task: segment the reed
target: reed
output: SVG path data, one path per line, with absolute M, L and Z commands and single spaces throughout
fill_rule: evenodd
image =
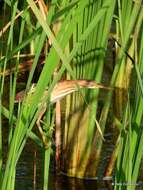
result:
M 90 93 L 89 91 L 84 92 L 84 100 L 79 94 L 70 98 L 67 101 L 64 129 L 64 134 L 63 145 L 62 149 L 64 153 L 62 159 L 63 165 L 61 166 L 64 171 L 67 175 L 80 177 L 83 178 L 89 177 L 94 178 L 97 174 L 97 166 L 99 162 L 99 156 L 97 159 L 97 153 L 102 146 L 103 138 L 99 136 L 101 139 L 101 144 L 100 142 L 96 148 L 95 143 L 100 141 L 95 141 L 96 125 L 96 117 L 98 106 L 98 98 L 99 90 L 95 90 Z M 76 64 L 73 68 L 75 72 L 78 79 L 83 78 L 92 79 L 98 81 L 98 82 L 102 80 L 106 49 L 107 45 L 108 36 L 111 24 L 112 19 L 112 15 L 114 10 L 115 1 L 104 1 L 104 3 L 100 1 L 96 2 L 92 1 L 89 5 L 84 11 L 84 15 L 79 16 L 79 22 L 76 30 L 73 37 L 74 40 L 78 39 L 78 38 L 90 23 L 98 11 L 99 10 L 108 7 L 106 13 L 97 25 L 93 30 L 91 34 L 82 45 L 78 52 L 75 60 Z M 105 130 L 101 129 L 103 134 Z M 68 73 L 68 77 L 70 77 Z M 92 168 L 91 170 L 90 165 Z
M 111 166 L 109 175 L 111 175 L 117 157 L 115 176 L 115 189 L 136 189 L 127 185 L 123 187 L 117 184 L 136 184 L 137 182 L 142 155 L 142 129 L 141 125 L 142 117 L 142 97 L 143 93 L 142 78 L 142 27 L 143 13 L 141 0 L 136 1 L 128 0 L 124 1 L 106 0 L 80 0 L 68 1 L 62 0 L 40 1 L 26 0 L 20 6 L 18 0 L 14 1 L 5 0 L 2 12 L 3 16 L 3 25 L 0 23 L 0 113 L 0 188 L 3 190 L 14 189 L 15 185 L 16 167 L 24 147 L 29 137 L 41 148 L 44 153 L 43 164 L 43 190 L 48 189 L 48 179 L 53 137 L 53 133 L 55 130 L 56 153 L 57 169 L 69 176 L 74 176 L 84 178 L 95 178 L 98 174 L 99 161 L 101 157 L 102 147 L 105 143 L 104 134 L 107 124 L 112 118 L 109 119 L 112 102 L 117 112 L 113 110 L 114 119 L 113 123 L 117 131 L 118 135 L 115 149 L 111 158 Z M 18 87 L 19 74 L 23 68 L 27 69 L 25 65 L 28 61 L 30 63 L 28 76 L 25 85 L 25 89 L 27 93 L 21 103 L 15 105 L 15 99 Z M 112 72 L 107 82 L 106 80 L 106 66 L 113 63 L 106 61 L 107 46 L 110 33 L 114 31 L 112 38 L 115 42 L 115 51 L 116 55 Z M 8 119 L 8 148 L 7 159 L 3 161 L 3 129 L 2 114 Z M 91 86 L 91 82 L 104 83 L 114 89 L 108 91 L 96 89 L 88 90 Z M 41 66 L 40 74 L 36 80 L 37 84 L 31 96 L 29 96 L 29 89 L 35 78 L 37 68 Z M 50 103 L 56 102 L 61 98 L 74 91 L 79 91 L 64 99 L 61 103 L 63 112 Z M 43 132 L 41 137 L 32 131 L 37 121 L 40 123 L 39 130 Z M 7 80 L 8 82 L 8 88 L 7 93 L 9 97 L 6 106 L 3 102 Z M 58 88 L 59 80 L 66 81 L 72 81 L 69 86 L 63 82 L 64 88 Z M 44 100 L 44 112 L 41 114 L 41 101 L 49 89 Z M 105 97 L 101 105 L 100 95 L 105 93 Z M 38 119 L 43 114 L 45 114 L 42 123 Z M 58 113 L 63 118 L 64 122 L 60 125 L 60 119 Z M 115 99 L 114 103 L 112 99 L 113 92 Z M 57 126 L 55 126 L 55 114 L 56 116 Z M 87 87 L 85 90 L 79 87 Z M 6 162 L 4 169 L 3 168 L 4 162 Z M 27 54 L 27 58 L 22 56 Z M 131 98 L 133 93 L 135 98 Z
M 138 148 L 140 144 L 142 137 L 140 129 L 141 123 L 136 124 L 136 115 L 134 118 L 134 113 L 135 107 L 137 110 L 140 103 L 136 98 L 132 99 L 134 92 L 137 96 L 141 96 L 139 94 L 142 90 L 142 86 L 140 78 L 142 71 L 138 69 L 140 68 L 140 64 L 139 57 L 141 56 L 141 52 L 137 50 L 137 47 L 141 47 L 141 41 L 136 39 L 140 39 L 141 29 L 142 12 L 141 1 L 133 3 L 132 1 L 122 2 L 118 1 L 118 7 L 120 8 L 119 15 L 119 28 L 122 47 L 124 47 L 124 51 L 123 48 L 116 59 L 120 61 L 120 68 L 118 72 L 118 77 L 121 72 L 120 84 L 126 91 L 126 101 L 123 101 L 123 97 L 125 94 L 119 94 L 120 101 L 118 101 L 118 108 L 121 104 L 122 108 L 120 114 L 120 118 L 119 116 L 121 122 L 120 129 L 118 151 L 118 158 L 116 168 L 116 172 L 115 189 L 132 189 L 132 190 L 136 188 L 139 172 L 139 166 L 141 163 L 141 153 Z M 138 93 L 136 93 L 136 89 L 133 83 L 133 77 L 137 84 L 139 80 L 140 85 Z M 125 52 L 124 56 L 122 53 L 126 51 L 131 56 L 129 57 Z M 135 23 L 136 25 L 136 29 L 134 29 Z M 140 111 L 140 117 L 142 114 Z M 137 66 L 137 62 L 139 63 Z M 128 5 L 128 10 L 127 8 Z
M 10 128 L 9 135 L 9 145 L 8 158 L 6 162 L 6 165 L 3 176 L 1 178 L 1 189 L 14 189 L 15 183 L 16 166 L 26 142 L 29 137 L 33 139 L 38 145 L 42 146 L 45 153 L 44 170 L 44 178 L 43 189 L 47 189 L 48 185 L 48 171 L 50 160 L 51 143 L 49 138 L 49 131 L 52 131 L 52 126 L 51 119 L 49 116 L 45 127 L 49 144 L 49 146 L 45 147 L 41 139 L 32 132 L 32 130 L 40 112 L 39 104 L 46 88 L 49 87 L 49 92 L 46 100 L 48 105 L 49 98 L 54 85 L 62 76 L 66 69 L 73 79 L 77 78 L 70 64 L 71 61 L 74 57 L 84 41 L 85 41 L 98 23 L 106 13 L 106 7 L 99 10 L 90 23 L 81 34 L 79 38 L 74 45 L 74 47 L 69 54 L 65 54 L 64 50 L 68 44 L 79 20 L 79 16 L 83 14 L 84 9 L 88 5 L 89 1 L 77 1 L 67 4 L 61 3 L 61 7 L 57 10 L 57 0 L 52 0 L 50 8 L 47 12 L 43 13 L 47 14 L 47 18 L 43 19 L 43 14 L 35 2 L 30 0 L 26 2 L 24 2 L 21 14 L 19 19 L 21 23 L 19 33 L 16 33 L 16 39 L 18 35 L 19 41 L 14 41 L 17 21 L 17 12 L 19 12 L 18 1 L 8 2 L 11 9 L 12 16 L 10 21 L 9 30 L 6 53 L 2 52 L 4 55 L 1 60 L 1 65 L 3 65 L 1 72 L 3 75 L 1 85 L 1 91 L 3 94 L 3 87 L 5 83 L 5 71 L 15 54 L 17 55 L 14 73 L 12 71 L 9 76 L 10 82 L 10 97 L 8 110 L 3 107 L 2 112 L 8 119 Z M 19 105 L 17 116 L 18 119 L 15 122 L 14 109 L 14 103 L 16 88 L 16 84 L 18 73 L 18 66 L 20 63 L 20 57 L 21 51 L 26 51 L 28 46 L 31 54 L 35 54 L 32 66 L 26 86 L 26 91 L 30 87 L 40 56 L 46 37 L 47 37 L 52 45 L 49 51 L 45 56 L 45 63 L 37 83 L 36 89 L 29 105 L 28 96 L 27 96 L 21 105 Z M 57 34 L 53 33 L 50 27 L 55 22 L 58 17 L 62 18 L 61 28 Z M 57 74 L 53 79 L 53 74 L 60 60 L 62 63 L 60 69 Z M 32 30 L 27 30 L 28 35 L 26 37 L 23 30 L 30 25 Z M 30 10 L 32 10 L 36 24 L 32 21 Z M 51 106 L 47 109 L 50 113 Z M 7 2 L 4 3 L 7 7 Z M 79 13 L 78 17 L 76 13 Z

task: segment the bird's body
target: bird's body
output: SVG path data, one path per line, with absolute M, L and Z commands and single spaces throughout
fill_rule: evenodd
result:
M 54 87 L 51 93 L 50 98 L 50 103 L 52 103 L 52 104 L 57 102 L 63 98 L 67 95 L 79 90 L 81 88 L 88 88 L 92 89 L 101 88 L 109 90 L 113 88 L 107 87 L 105 86 L 92 80 L 64 80 L 59 82 L 54 86 Z M 36 123 L 42 138 L 43 142 L 46 148 L 48 145 L 46 138 L 47 139 L 45 135 L 41 126 L 40 127 L 40 122 L 46 110 L 47 106 L 46 98 L 48 94 L 48 89 L 45 89 L 43 96 L 41 97 L 40 104 L 39 102 L 37 106 L 40 110 L 39 115 Z M 20 91 L 20 92 L 16 94 L 15 101 L 16 102 L 22 102 L 25 96 L 25 100 L 30 104 L 30 102 L 36 89 L 36 84 L 32 84 L 32 85 L 28 92 L 26 90 Z M 97 124 L 97 127 L 101 134 L 102 136 L 102 133 L 100 129 Z
M 61 81 L 56 84 L 51 94 L 51 98 L 50 99 L 51 103 L 55 103 L 57 100 L 61 99 L 67 95 L 79 90 L 79 88 L 86 88 L 90 89 L 101 88 L 109 89 L 110 88 L 106 87 L 103 85 L 92 80 L 63 80 L 65 81 Z
M 81 88 L 85 88 L 94 89 L 99 88 L 108 89 L 108 90 L 112 88 L 108 87 L 107 87 L 103 85 L 92 80 L 64 80 L 59 82 L 54 86 L 54 87 L 51 93 L 50 99 L 50 103 L 54 103 L 63 98 L 67 95 L 79 90 Z M 26 94 L 33 94 L 35 92 L 36 86 L 37 85 L 33 84 L 32 85 L 29 91 L 27 92 L 24 90 L 17 93 L 15 98 L 15 102 L 21 102 L 24 98 Z M 44 93 L 44 97 L 48 95 L 48 89 L 45 89 Z

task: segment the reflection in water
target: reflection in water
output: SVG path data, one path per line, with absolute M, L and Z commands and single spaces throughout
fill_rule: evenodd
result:
M 38 190 L 42 190 L 42 169 L 41 171 L 42 166 L 41 162 L 42 158 L 42 154 L 40 148 L 38 150 L 37 145 L 36 145 L 30 140 L 29 139 L 22 154 L 17 166 L 16 179 L 16 185 L 15 190 Z M 108 180 L 85 180 L 59 175 L 55 175 L 55 174 L 53 170 L 53 163 L 51 163 L 51 173 L 49 179 L 49 188 L 48 190 L 96 190 L 113 190 L 112 182 Z M 103 147 L 102 159 L 101 159 L 99 175 L 100 179 L 102 179 L 104 171 L 105 166 L 106 166 L 108 158 L 111 153 L 113 149 L 113 142 L 110 140 L 112 139 L 109 134 L 106 140 L 106 142 Z M 36 154 L 36 188 L 34 189 L 34 157 Z M 140 190 L 143 189 L 143 183 L 140 183 L 136 188 L 136 190 Z M 4 141 L 5 149 L 6 147 L 7 142 Z M 7 130 L 6 129 L 5 134 L 7 134 Z M 142 176 L 139 177 L 142 179 Z M 6 158 L 6 154 L 4 157 Z
M 42 162 L 41 164 L 42 157 L 42 153 L 40 149 L 41 148 L 38 148 L 36 144 L 34 144 L 32 140 L 28 140 L 20 159 L 17 165 L 16 180 L 16 185 L 15 190 L 34 190 L 34 161 L 35 151 L 36 153 L 36 186 L 35 190 L 42 190 Z M 56 176 L 53 170 L 53 163 L 51 163 L 51 172 L 49 182 L 49 190 L 100 190 L 110 190 L 112 189 L 112 185 L 109 181 L 109 185 L 106 181 L 100 180 L 83 180 L 75 178 L 58 175 Z M 4 144 L 3 145 L 5 149 L 4 154 L 4 158 L 6 161 L 7 149 L 7 143 L 6 139 L 8 139 L 7 135 L 8 133 L 8 128 L 4 128 L 4 133 L 5 137 L 3 142 Z M 100 176 L 103 176 L 103 169 L 101 169 Z M 105 150 L 109 151 L 110 152 L 106 146 Z M 103 162 L 101 162 L 101 165 L 104 166 Z M 106 156 L 107 159 L 107 155 L 103 158 L 105 159 Z M 109 136 L 108 139 L 109 141 Z
M 51 187 L 50 190 L 64 190 L 62 189 L 71 190 L 85 190 L 90 188 L 90 190 L 96 190 L 97 188 L 97 181 L 85 180 L 78 179 L 66 177 L 64 176 L 57 176 L 55 182 L 55 184 L 52 189 Z M 53 179 L 52 182 L 54 181 Z M 52 188 L 52 185 L 51 186 Z
M 42 190 L 42 179 L 41 181 L 42 175 L 41 169 L 42 165 L 41 162 L 42 158 L 42 154 L 40 150 L 30 141 L 28 141 L 27 145 L 24 150 L 17 166 L 16 181 L 16 185 L 15 190 L 34 190 L 34 160 L 35 150 L 36 152 L 36 186 L 35 190 Z M 112 181 L 106 180 L 85 180 L 59 175 L 55 175 L 54 170 L 53 172 L 53 167 L 51 166 L 51 173 L 49 179 L 49 190 L 99 190 L 113 190 Z M 143 185 L 141 182 L 141 184 L 137 186 L 136 190 L 140 190 L 143 189 Z M 50 164 L 52 165 L 53 163 Z
M 112 190 L 113 188 L 112 183 L 111 181 L 97 180 L 86 180 L 69 177 L 61 176 L 57 176 L 52 178 L 55 180 L 51 180 L 52 184 L 50 186 L 50 190 L 90 190 L 88 189 L 93 190 Z
M 17 166 L 16 181 L 16 190 L 33 190 L 34 188 L 34 161 L 35 150 L 37 152 L 36 163 L 36 171 L 37 169 L 36 178 L 36 190 L 40 190 L 42 189 L 41 176 L 42 178 L 41 167 L 42 153 L 37 148 L 31 141 L 28 141 L 27 145 L 24 150 Z M 110 190 L 112 189 L 112 185 L 110 182 L 107 186 L 106 181 L 100 180 L 85 180 L 59 175 L 55 175 L 55 174 L 52 167 L 51 169 L 51 173 L 49 179 L 49 190 L 89 190 L 87 189 L 94 190 Z

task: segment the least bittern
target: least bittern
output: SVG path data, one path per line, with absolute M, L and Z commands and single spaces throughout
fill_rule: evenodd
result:
M 92 80 L 64 80 L 59 82 L 58 82 L 53 89 L 53 91 L 51 93 L 50 99 L 50 103 L 55 103 L 63 98 L 69 94 L 73 93 L 74 92 L 79 90 L 79 88 L 84 88 L 93 89 L 100 88 L 109 90 L 113 89 L 111 87 L 107 87 L 103 85 Z M 17 93 L 15 98 L 15 102 L 21 102 L 24 98 L 26 94 L 26 91 L 24 90 Z M 36 84 L 32 84 L 31 88 L 30 89 L 27 93 L 28 94 L 33 94 L 35 91 Z M 48 95 L 48 89 L 45 89 L 44 93 L 44 97 Z
M 98 88 L 107 89 L 109 90 L 113 88 L 107 87 L 105 86 L 92 80 L 64 80 L 59 82 L 58 82 L 53 89 L 50 96 L 50 103 L 55 103 L 59 101 L 67 95 L 79 90 L 81 88 L 95 89 Z M 40 104 L 37 106 L 40 106 L 40 110 L 41 110 L 38 118 L 36 123 L 37 125 L 43 140 L 44 144 L 46 144 L 45 141 L 45 136 L 41 127 L 40 128 L 40 123 L 41 119 L 43 116 L 46 110 L 47 104 L 45 101 L 45 98 L 48 94 L 48 89 L 45 89 L 43 96 L 42 96 Z M 26 91 L 24 90 L 16 94 L 15 102 L 21 102 L 24 98 L 26 95 Z M 34 93 L 36 89 L 36 85 L 34 83 L 27 93 L 28 96 L 33 94 Z M 102 134 L 102 133 L 99 126 L 98 125 L 96 120 L 97 127 L 100 133 Z

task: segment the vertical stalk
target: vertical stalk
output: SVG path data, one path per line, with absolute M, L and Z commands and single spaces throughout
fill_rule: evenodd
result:
M 51 151 L 51 147 L 49 146 L 48 148 L 44 150 L 44 177 L 43 190 L 48 190 L 48 186 L 49 172 L 50 158 Z

